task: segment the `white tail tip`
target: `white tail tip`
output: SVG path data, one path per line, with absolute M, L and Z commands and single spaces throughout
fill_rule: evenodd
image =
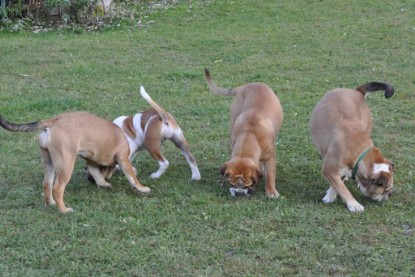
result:
M 141 86 L 140 89 L 140 93 L 143 98 L 147 100 L 150 100 L 151 98 L 147 92 L 145 90 L 143 86 Z

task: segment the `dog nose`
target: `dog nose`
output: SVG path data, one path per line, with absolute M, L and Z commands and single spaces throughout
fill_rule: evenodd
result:
M 245 186 L 241 178 L 238 178 L 238 180 L 236 186 L 241 189 L 244 189 L 245 187 Z

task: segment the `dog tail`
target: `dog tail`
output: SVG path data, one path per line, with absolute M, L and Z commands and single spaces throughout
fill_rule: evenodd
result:
M 145 90 L 143 86 L 141 86 L 140 89 L 140 93 L 141 95 L 150 105 L 157 113 L 164 123 L 165 120 L 166 122 L 166 115 L 165 117 L 166 111 L 157 104 L 149 95 Z
M 393 96 L 394 92 L 394 90 L 393 86 L 387 83 L 377 82 L 371 82 L 362 85 L 355 89 L 365 95 L 369 92 L 372 92 L 382 90 L 386 93 L 384 93 L 385 98 L 389 98 Z
M 51 127 L 56 120 L 57 119 L 54 119 L 42 120 L 30 123 L 22 124 L 16 124 L 8 121 L 2 117 L 0 115 L 0 126 L 9 131 L 16 132 L 31 132 L 46 128 Z
M 236 95 L 237 91 L 232 88 L 227 89 L 219 87 L 215 83 L 212 79 L 209 71 L 206 67 L 205 70 L 205 76 L 209 89 L 215 94 L 219 95 L 232 96 Z

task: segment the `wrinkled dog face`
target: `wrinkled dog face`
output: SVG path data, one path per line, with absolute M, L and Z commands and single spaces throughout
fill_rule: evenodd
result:
M 262 174 L 259 169 L 257 165 L 250 160 L 246 159 L 239 159 L 227 162 L 222 166 L 221 171 L 222 176 L 223 174 L 224 181 L 229 183 L 231 187 L 235 188 L 246 189 L 252 190 L 253 186 L 258 183 L 262 176 Z
M 357 176 L 358 186 L 362 193 L 366 196 L 370 197 L 374 200 L 379 202 L 388 199 L 392 193 L 393 187 L 393 177 L 394 165 L 389 162 L 388 163 L 374 164 L 373 171 L 369 179 L 364 178 L 361 176 Z

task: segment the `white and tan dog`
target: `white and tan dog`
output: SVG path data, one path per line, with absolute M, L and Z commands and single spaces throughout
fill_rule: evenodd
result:
M 392 193 L 393 183 L 393 164 L 383 157 L 379 149 L 373 146 L 373 142 L 371 138 L 372 116 L 365 99 L 369 92 L 381 90 L 385 91 L 385 98 L 391 97 L 394 93 L 393 87 L 387 83 L 372 82 L 360 86 L 355 89 L 338 88 L 327 93 L 316 106 L 311 114 L 310 125 L 313 141 L 323 159 L 322 174 L 331 185 L 323 199 L 324 204 L 334 202 L 338 193 L 351 212 L 360 212 L 364 210 L 363 206 L 357 202 L 343 182 L 350 177 L 355 178 L 362 193 L 377 201 L 387 200 Z
M 258 183 L 264 172 L 266 180 L 265 190 L 267 197 L 276 198 L 279 196 L 275 186 L 276 169 L 275 146 L 275 140 L 282 124 L 283 114 L 281 105 L 277 97 L 270 87 L 263 83 L 250 83 L 234 88 L 228 89 L 220 88 L 213 82 L 209 71 L 205 68 L 205 75 L 210 90 L 216 94 L 222 95 L 235 96 L 231 109 L 231 117 L 230 132 L 232 147 L 232 151 L 231 160 L 225 163 L 221 169 L 221 173 L 230 184 L 232 188 L 252 190 L 254 184 Z
M 194 180 L 199 180 L 201 176 L 195 160 L 189 149 L 189 145 L 185 138 L 181 129 L 171 114 L 165 111 L 146 93 L 145 89 L 141 85 L 140 92 L 143 98 L 149 103 L 152 108 L 148 110 L 138 113 L 133 116 L 121 116 L 112 121 L 123 130 L 127 138 L 130 150 L 129 160 L 131 161 L 140 150 L 146 149 L 149 153 L 159 164 L 159 169 L 155 172 L 151 173 L 150 178 L 158 178 L 165 172 L 169 165 L 168 161 L 163 155 L 161 149 L 162 143 L 167 139 L 171 140 L 181 151 L 190 166 L 192 174 L 191 178 Z
M 130 184 L 140 192 L 150 192 L 150 189 L 140 184 L 135 175 L 131 164 L 129 160 L 129 149 L 127 140 L 121 129 L 110 121 L 100 118 L 95 115 L 85 112 L 67 112 L 52 118 L 26 124 L 15 124 L 7 121 L 0 116 L 0 125 L 7 130 L 17 132 L 28 132 L 41 130 L 38 137 L 45 173 L 43 184 L 44 192 L 44 200 L 46 205 L 51 205 L 56 204 L 60 212 L 64 213 L 73 211 L 73 209 L 65 206 L 64 199 L 64 190 L 71 177 L 77 155 L 86 160 L 88 170 L 94 179 L 98 186 L 107 187 L 111 185 L 104 179 L 109 179 L 111 176 L 116 164 L 120 165 Z

